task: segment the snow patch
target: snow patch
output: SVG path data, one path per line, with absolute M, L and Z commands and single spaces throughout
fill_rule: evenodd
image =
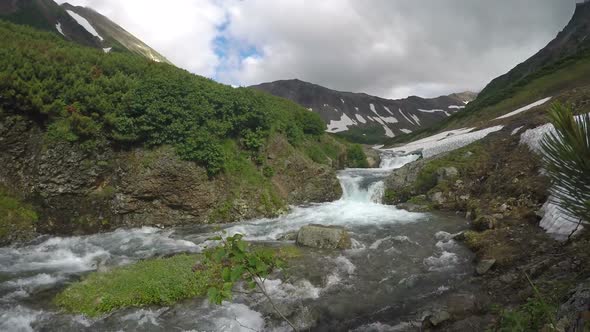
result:
M 357 114 L 355 114 L 355 116 L 359 122 L 363 123 L 363 124 L 367 123 L 367 119 L 366 121 L 362 116 L 363 115 Z
M 522 126 L 515 128 L 511 133 L 511 135 L 514 135 L 520 131 L 524 126 Z
M 541 209 L 543 217 L 539 225 L 548 233 L 560 238 L 564 238 L 570 234 L 575 230 L 579 220 L 560 208 L 555 203 L 555 197 L 550 197 Z M 584 228 L 581 224 L 576 232 L 580 232 Z
M 389 114 L 393 115 L 393 113 L 387 106 L 383 106 L 383 107 Z
M 345 105 L 345 102 L 341 97 L 340 99 L 343 105 L 344 103 Z
M 391 129 L 385 125 L 383 125 L 383 127 L 385 131 L 385 135 L 390 138 L 395 137 L 395 135 Z
M 112 47 L 108 47 L 110 48 L 103 48 L 103 50 L 105 53 L 109 53 L 112 49 Z
M 414 120 L 417 124 L 419 126 L 421 126 L 421 124 L 420 120 L 418 116 L 413 114 L 410 114 L 410 115 Z
M 90 23 L 87 19 L 76 13 L 70 10 L 66 10 L 70 16 L 76 20 L 78 24 L 85 28 L 88 32 L 97 37 L 102 41 L 104 40 Z
M 412 133 L 412 130 L 402 128 L 399 130 L 406 134 Z
M 495 127 L 486 128 L 478 131 L 472 132 L 473 128 L 465 128 L 447 131 L 406 144 L 402 146 L 384 150 L 402 153 L 406 153 L 421 150 L 424 158 L 426 158 L 445 152 L 451 151 L 460 148 L 487 136 L 489 134 L 501 130 L 504 126 L 493 126 Z
M 418 111 L 426 113 L 430 113 L 433 114 L 441 112 L 445 114 L 446 116 L 450 116 L 450 115 L 446 110 L 438 109 L 426 110 L 422 109 L 418 109 Z
M 64 37 L 65 35 L 62 29 L 61 24 L 59 21 L 56 25 L 57 26 L 55 26 L 59 33 L 63 35 Z
M 463 109 L 466 107 L 464 106 L 455 105 L 451 105 L 447 107 L 450 109 Z
M 502 119 L 510 117 L 515 115 L 529 110 L 533 108 L 544 104 L 550 100 L 552 99 L 552 97 L 548 97 L 543 99 L 542 99 L 511 112 L 499 117 L 495 118 L 494 120 Z
M 350 118 L 347 114 L 343 113 L 341 116 L 340 120 L 331 120 L 329 124 L 328 123 L 326 132 L 335 133 L 349 130 L 348 129 L 348 126 L 352 126 L 357 124 L 355 121 Z
M 397 123 L 399 122 L 395 117 L 391 116 L 389 117 L 380 117 L 380 119 L 387 123 Z
M 398 110 L 399 112 L 410 124 L 415 125 L 415 123 L 410 120 L 403 112 L 400 107 Z

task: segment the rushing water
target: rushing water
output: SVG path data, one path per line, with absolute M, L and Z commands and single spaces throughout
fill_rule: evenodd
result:
M 396 331 L 413 331 L 424 313 L 432 310 L 472 272 L 469 253 L 451 239 L 451 234 L 459 231 L 466 225 L 463 220 L 451 215 L 412 213 L 379 203 L 383 192 L 383 180 L 392 170 L 416 159 L 415 155 L 405 156 L 384 155 L 380 169 L 348 169 L 338 173 L 344 194 L 340 201 L 293 208 L 290 213 L 275 219 L 261 219 L 226 225 L 204 225 L 163 230 L 149 227 L 79 237 L 42 237 L 24 246 L 0 248 L 0 331 L 208 331 L 282 331 L 288 329 L 260 295 L 237 295 L 233 302 L 219 306 L 211 305 L 204 299 L 187 300 L 171 307 L 124 310 L 96 319 L 59 313 L 51 301 L 54 295 L 70 283 L 103 265 L 110 266 L 128 264 L 144 258 L 179 252 L 198 252 L 211 243 L 207 240 L 221 228 L 229 234 L 241 233 L 249 240 L 272 246 L 291 244 L 281 238 L 307 224 L 341 225 L 350 230 L 354 248 L 343 251 L 326 251 L 304 248 L 302 257 L 294 260 L 288 270 L 289 280 L 281 280 L 278 275 L 266 281 L 265 285 L 281 310 L 299 327 L 317 330 Z

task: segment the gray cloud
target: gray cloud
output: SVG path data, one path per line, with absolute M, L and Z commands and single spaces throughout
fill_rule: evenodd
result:
M 179 66 L 203 75 L 212 76 L 225 83 L 247 85 L 280 79 L 297 78 L 340 90 L 365 92 L 386 97 L 403 97 L 411 94 L 433 96 L 463 90 L 479 90 L 491 79 L 505 72 L 547 44 L 568 21 L 574 9 L 574 1 L 538 0 L 416 0 L 412 1 L 382 0 L 361 1 L 355 0 L 271 0 L 182 0 L 166 2 L 139 0 L 73 0 L 91 6 L 107 15 L 155 48 Z M 216 53 L 214 39 L 224 36 L 223 57 Z

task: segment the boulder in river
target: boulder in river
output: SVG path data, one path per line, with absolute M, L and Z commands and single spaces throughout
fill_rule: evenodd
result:
M 305 246 L 323 249 L 347 249 L 351 248 L 352 243 L 349 235 L 345 228 L 334 226 L 327 226 L 311 224 L 302 227 L 298 233 L 296 243 L 301 246 Z

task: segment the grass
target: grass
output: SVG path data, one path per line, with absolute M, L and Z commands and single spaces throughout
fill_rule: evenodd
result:
M 9 192 L 4 188 L 0 186 L 0 243 L 13 238 L 17 237 L 21 234 L 34 231 L 34 226 L 38 219 L 37 213 L 28 205 L 9 194 Z
M 181 300 L 206 295 L 207 290 L 212 281 L 220 278 L 221 266 L 211 266 L 193 273 L 192 268 L 199 259 L 200 255 L 191 255 L 183 254 L 167 258 L 145 260 L 129 266 L 119 267 L 104 273 L 99 272 L 91 273 L 81 281 L 71 285 L 55 297 L 55 303 L 66 311 L 73 313 L 80 313 L 94 317 L 127 307 L 141 307 L 151 305 L 157 305 L 164 306 L 173 304 Z
M 54 303 L 67 312 L 83 314 L 92 317 L 96 317 L 121 309 L 132 307 L 143 307 L 152 305 L 163 306 L 171 305 L 185 299 L 206 296 L 209 288 L 215 285 L 223 285 L 222 273 L 223 265 L 202 260 L 202 256 L 197 254 L 181 254 L 166 258 L 159 258 L 144 260 L 131 265 L 114 268 L 106 272 L 94 272 L 88 275 L 80 281 L 72 284 L 54 298 Z M 254 246 L 255 251 L 273 253 L 286 261 L 298 258 L 302 255 L 301 249 L 295 246 L 283 246 L 276 248 L 261 246 Z M 194 272 L 192 267 L 199 267 Z
M 551 323 L 557 312 L 557 306 L 553 303 L 548 304 L 536 298 L 530 298 L 526 303 L 514 309 L 502 311 L 500 325 L 498 331 L 503 332 L 518 332 L 541 331 L 544 326 Z

